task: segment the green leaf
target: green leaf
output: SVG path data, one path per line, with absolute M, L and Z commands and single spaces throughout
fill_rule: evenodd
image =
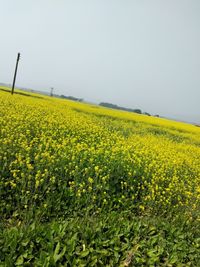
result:
M 29 242 L 29 240 L 25 241 L 23 241 L 22 244 L 22 246 L 27 246 L 27 245 Z
M 96 266 L 97 260 L 98 262 L 97 257 L 93 257 L 91 262 L 90 265 L 91 266 Z
M 14 264 L 16 265 L 19 266 L 17 265 L 22 265 L 24 263 L 24 259 L 22 255 L 20 255 L 17 259 L 16 263 Z
M 172 264 L 176 263 L 177 261 L 178 263 L 178 257 L 175 253 L 174 256 L 173 254 L 169 262 Z
M 80 257 L 84 258 L 85 257 L 89 254 L 90 251 L 88 250 L 84 250 L 86 251 L 82 251 L 80 254 Z
M 58 242 L 55 249 L 53 257 L 55 263 L 60 259 L 62 258 L 66 251 L 66 247 L 65 245 L 63 249 L 59 254 L 60 248 L 60 242 Z

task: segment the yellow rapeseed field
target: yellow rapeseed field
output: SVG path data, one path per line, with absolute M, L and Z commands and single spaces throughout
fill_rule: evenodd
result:
M 69 208 L 89 207 L 97 212 L 110 207 L 118 209 L 126 207 L 137 210 L 141 213 L 164 213 L 170 210 L 182 209 L 186 212 L 193 212 L 199 208 L 200 194 L 200 129 L 196 126 L 148 116 L 108 109 L 97 106 L 31 94 L 27 96 L 16 94 L 12 96 L 6 92 L 0 91 L 0 164 L 1 212 L 8 215 L 14 214 L 18 210 L 26 210 L 35 209 L 59 213 L 63 209 L 67 213 Z

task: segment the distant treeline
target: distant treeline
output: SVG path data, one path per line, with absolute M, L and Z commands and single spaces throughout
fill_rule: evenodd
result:
M 84 100 L 82 98 L 78 98 L 71 96 L 60 95 L 61 98 L 63 98 L 75 101 L 81 102 Z
M 151 116 L 150 114 L 146 112 L 142 112 L 142 110 L 140 109 L 134 109 L 122 107 L 111 103 L 109 103 L 102 102 L 98 105 L 114 109 L 123 110 L 125 111 L 132 112 L 140 114 L 144 114 L 150 116 Z

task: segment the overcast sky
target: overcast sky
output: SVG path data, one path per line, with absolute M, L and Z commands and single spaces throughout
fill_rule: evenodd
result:
M 57 94 L 73 95 L 96 103 L 104 101 L 132 108 L 139 108 L 152 114 L 157 114 L 196 122 L 200 122 L 200 0 L 195 0 L 0 0 L 0 82 L 12 83 L 14 69 L 17 52 L 21 52 L 21 56 L 16 84 L 20 86 L 41 90 L 50 91 L 50 87 L 54 87 Z

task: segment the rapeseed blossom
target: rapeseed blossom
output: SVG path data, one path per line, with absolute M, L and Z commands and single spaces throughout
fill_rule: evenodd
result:
M 174 208 L 183 208 L 195 210 L 199 209 L 200 197 L 200 129 L 192 125 L 170 121 L 169 120 L 107 109 L 81 103 L 46 97 L 41 98 L 27 97 L 17 95 L 11 96 L 4 92 L 0 92 L 1 111 L 0 122 L 1 127 L 0 138 L 0 144 L 1 178 L 0 183 L 2 190 L 1 206 L 7 211 L 12 212 L 17 208 L 42 207 L 46 210 L 54 208 L 58 210 L 68 205 L 83 206 L 92 205 L 95 210 L 110 204 L 118 208 L 126 205 L 132 208 L 136 207 L 142 212 L 150 210 L 163 211 Z M 12 204 L 17 202 L 17 206 Z

